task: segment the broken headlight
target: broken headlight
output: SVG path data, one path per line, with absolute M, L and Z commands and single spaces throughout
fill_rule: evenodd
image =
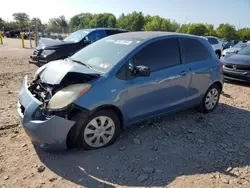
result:
M 46 57 L 54 53 L 56 51 L 54 50 L 43 50 L 43 53 L 42 51 L 41 56 Z
M 66 107 L 76 100 L 81 96 L 87 92 L 91 87 L 91 85 L 89 84 L 75 84 L 66 87 L 57 92 L 50 100 L 48 104 L 47 108 L 53 110 L 58 110 L 62 109 Z

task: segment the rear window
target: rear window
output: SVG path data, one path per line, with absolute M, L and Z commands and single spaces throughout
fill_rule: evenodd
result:
M 208 36 L 207 40 L 208 38 L 209 43 L 213 45 L 214 44 L 218 44 L 218 40 L 214 38 L 209 38 Z
M 186 38 L 180 38 L 180 43 L 182 54 L 184 57 L 184 59 L 185 63 L 189 63 L 209 59 L 211 58 L 211 55 L 209 51 L 205 45 L 200 41 L 198 39 Z

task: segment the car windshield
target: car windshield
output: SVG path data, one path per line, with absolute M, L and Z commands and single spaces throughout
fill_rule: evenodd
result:
M 74 54 L 71 58 L 74 60 L 79 61 L 86 64 L 90 66 L 94 69 L 103 73 L 107 72 L 109 70 L 117 63 L 126 55 L 137 46 L 142 42 L 143 42 L 142 39 L 128 38 L 126 38 L 120 35 L 114 35 L 107 37 L 100 40 L 84 48 L 78 52 Z
M 64 39 L 63 41 L 68 42 L 78 42 L 82 40 L 89 32 L 86 30 L 79 30 L 81 31 L 77 31 L 73 33 Z
M 232 47 L 236 48 L 243 48 L 247 46 L 247 43 L 240 42 L 238 43 Z
M 250 45 L 246 45 L 248 46 L 244 48 L 238 52 L 238 54 L 243 55 L 250 55 Z

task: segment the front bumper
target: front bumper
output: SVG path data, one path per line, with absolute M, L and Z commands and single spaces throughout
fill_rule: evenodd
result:
M 225 79 L 238 81 L 245 82 L 250 82 L 250 71 L 237 70 L 227 69 L 224 68 L 223 72 L 224 76 Z
M 29 63 L 32 64 L 39 66 L 39 67 L 49 62 L 49 61 L 43 58 L 42 59 L 36 56 L 30 56 Z
M 34 97 L 28 89 L 27 81 L 28 77 L 26 75 L 22 83 L 21 89 L 19 93 L 18 100 L 18 111 L 19 117 L 25 131 L 35 145 L 37 145 L 44 149 L 49 150 L 63 150 L 67 149 L 67 144 L 66 142 L 67 136 L 71 128 L 75 123 L 74 121 L 71 121 L 55 115 L 50 117 L 47 117 L 41 114 L 39 107 L 42 103 Z

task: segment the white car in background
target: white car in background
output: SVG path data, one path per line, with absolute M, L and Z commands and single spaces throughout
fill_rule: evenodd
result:
M 223 48 L 223 44 L 222 40 L 219 39 L 219 38 L 212 36 L 204 36 L 206 37 L 213 48 L 218 58 L 220 58 L 222 54 Z

